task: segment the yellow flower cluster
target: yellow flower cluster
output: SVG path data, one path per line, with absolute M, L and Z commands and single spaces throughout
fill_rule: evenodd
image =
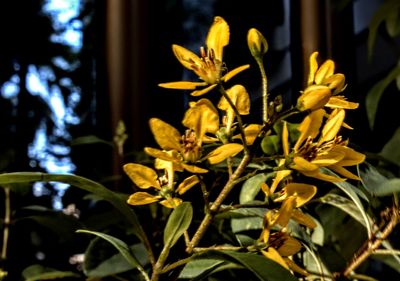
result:
M 291 134 L 288 129 L 285 112 L 278 111 L 270 112 L 262 124 L 242 124 L 241 116 L 250 114 L 250 97 L 244 85 L 235 85 L 225 90 L 224 83 L 250 66 L 244 65 L 226 73 L 223 60 L 223 48 L 229 44 L 229 27 L 223 18 L 216 16 L 206 38 L 206 49 L 200 48 L 200 57 L 179 45 L 172 45 L 173 52 L 180 63 L 199 77 L 200 82 L 182 81 L 158 84 L 160 87 L 192 91 L 191 96 L 200 96 L 216 89 L 222 94 L 216 106 L 209 99 L 203 98 L 191 102 L 183 117 L 182 124 L 185 128 L 184 134 L 171 125 L 157 118 L 151 118 L 148 123 L 159 148 L 146 147 L 143 151 L 155 158 L 154 169 L 140 164 L 132 163 L 124 165 L 124 170 L 138 188 L 146 190 L 133 193 L 127 201 L 132 205 L 142 205 L 157 202 L 168 208 L 174 208 L 182 203 L 181 195 L 197 184 L 202 183 L 202 174 L 207 173 L 217 165 L 226 162 L 228 179 L 248 178 L 258 172 L 260 165 L 252 165 L 251 160 L 243 161 L 246 155 L 248 160 L 257 158 L 259 140 L 271 134 L 274 124 L 282 125 L 279 137 L 282 143 L 283 155 L 276 155 L 270 159 L 269 165 L 275 165 L 271 172 L 275 174 L 271 183 L 264 182 L 261 187 L 267 202 L 274 203 L 266 210 L 262 229 L 258 242 L 259 253 L 300 274 L 307 275 L 306 271 L 295 264 L 291 257 L 301 250 L 302 244 L 288 232 L 288 224 L 290 220 L 312 230 L 316 225 L 312 218 L 300 209 L 318 193 L 315 185 L 298 182 L 305 176 L 329 182 L 343 181 L 347 179 L 358 180 L 358 176 L 346 168 L 364 162 L 365 156 L 348 146 L 348 140 L 344 140 L 339 132 L 342 127 L 351 128 L 344 122 L 345 110 L 358 108 L 358 104 L 349 101 L 341 94 L 345 88 L 345 75 L 335 72 L 335 63 L 329 59 L 319 66 L 317 60 L 318 52 L 314 52 L 310 57 L 310 71 L 307 86 L 298 98 L 296 106 L 291 108 L 288 112 L 306 115 L 297 128 L 297 134 Z M 248 32 L 247 41 L 250 52 L 259 61 L 268 49 L 267 41 L 259 31 L 253 28 Z M 326 174 L 321 168 L 329 169 L 339 175 Z M 232 164 L 235 157 L 242 160 L 241 165 Z M 181 173 L 185 176 L 177 177 L 175 173 Z

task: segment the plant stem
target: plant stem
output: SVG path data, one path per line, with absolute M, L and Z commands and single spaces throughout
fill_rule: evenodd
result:
M 268 114 L 268 81 L 265 70 L 262 58 L 262 56 L 259 57 L 255 59 L 259 67 L 261 75 L 262 81 L 262 117 L 263 123 L 266 123 L 267 122 L 269 117 Z
M 225 185 L 216 199 L 210 207 L 209 212 L 207 212 L 200 225 L 194 235 L 189 245 L 186 250 L 189 254 L 193 253 L 193 248 L 197 246 L 200 241 L 211 223 L 215 215 L 220 209 L 221 205 L 235 185 L 236 185 L 236 181 L 244 171 L 248 164 L 250 163 L 251 157 L 249 154 L 245 154 L 236 170 L 229 179 Z
M 3 240 L 3 244 L 1 254 L 1 260 L 3 261 L 7 259 L 7 249 L 9 234 L 9 226 L 11 221 L 10 192 L 10 188 L 5 187 L 7 188 L 4 188 L 5 200 L 5 212 L 4 219 Z
M 341 276 L 347 277 L 351 276 L 356 268 L 357 268 L 374 253 L 374 251 L 378 249 L 381 245 L 383 241 L 387 239 L 387 238 L 391 233 L 399 222 L 399 214 L 397 208 L 392 208 L 392 213 L 391 218 L 389 222 L 385 227 L 378 237 L 376 235 L 373 240 L 368 243 L 365 249 L 362 247 L 357 255 L 354 258 L 347 266 L 343 272 Z
M 236 246 L 212 246 L 210 247 L 197 247 L 193 248 L 193 252 L 198 253 L 200 253 L 213 250 L 220 250 L 233 251 L 237 251 L 245 249 L 244 247 Z
M 163 273 L 163 267 L 168 257 L 170 249 L 170 247 L 169 243 L 165 245 L 164 246 L 154 266 L 153 267 L 153 272 L 151 277 L 151 281 L 157 281 L 159 280 L 159 276 Z
M 192 256 L 190 257 L 184 258 L 177 261 L 164 267 L 161 271 L 161 274 L 163 274 L 176 268 L 180 266 L 184 265 L 189 262 L 192 258 Z
M 249 150 L 246 141 L 244 132 L 244 128 L 242 120 L 240 115 L 236 107 L 230 98 L 226 91 L 222 85 L 219 85 L 219 91 L 222 95 L 227 101 L 231 107 L 235 114 L 235 116 L 237 120 L 240 133 L 242 141 L 244 148 L 245 154 L 249 154 Z

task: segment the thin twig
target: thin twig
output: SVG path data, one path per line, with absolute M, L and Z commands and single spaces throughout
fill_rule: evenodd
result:
M 11 212 L 10 193 L 10 188 L 5 187 L 7 188 L 4 188 L 5 199 L 4 197 L 5 203 L 5 211 L 4 220 L 3 239 L 3 243 L 1 255 L 1 260 L 3 261 L 7 259 L 7 250 L 9 235 L 9 226 L 11 222 Z
M 389 222 L 385 227 L 378 237 L 375 236 L 373 241 L 370 243 L 368 243 L 368 246 L 360 251 L 348 265 L 343 272 L 343 276 L 347 277 L 351 276 L 356 268 L 357 268 L 375 252 L 393 231 L 395 227 L 399 222 L 399 214 L 397 209 L 392 208 L 392 213 L 391 218 Z

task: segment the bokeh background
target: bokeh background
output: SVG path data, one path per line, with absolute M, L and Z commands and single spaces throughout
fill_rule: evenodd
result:
M 230 44 L 225 50 L 225 62 L 228 69 L 253 61 L 247 48 L 246 37 L 248 28 L 257 27 L 269 41 L 269 50 L 265 58 L 271 96 L 282 95 L 285 102 L 293 102 L 303 87 L 308 65 L 308 56 L 314 51 L 319 51 L 321 61 L 331 57 L 336 63 L 337 71 L 345 74 L 348 86 L 345 92 L 349 99 L 360 103 L 360 108 L 350 113 L 349 124 L 355 128 L 350 133 L 352 144 L 364 152 L 379 152 L 400 125 L 399 111 L 400 97 L 395 82 L 387 86 L 380 99 L 373 128 L 369 125 L 365 103 L 368 92 L 397 65 L 400 52 L 398 39 L 389 36 L 383 25 L 378 27 L 372 54 L 368 53 L 369 28 L 375 15 L 385 0 L 305 0 L 297 1 L 283 0 L 275 1 L 253 0 L 240 1 L 222 0 L 15 0 L 0 2 L 0 124 L 1 128 L 0 149 L 0 172 L 33 171 L 52 173 L 74 173 L 103 183 L 117 190 L 126 188 L 121 170 L 122 164 L 142 157 L 141 148 L 154 142 L 147 124 L 149 117 L 158 117 L 178 127 L 190 97 L 186 94 L 157 87 L 158 83 L 188 79 L 196 79 L 179 64 L 171 50 L 171 44 L 179 44 L 197 53 L 204 40 L 214 16 L 223 16 L 230 26 L 231 34 Z M 74 202 L 79 196 L 68 185 L 57 183 L 51 184 L 35 183 L 32 189 L 24 190 L 23 195 L 14 195 L 13 207 L 24 206 L 27 202 L 61 211 L 71 204 L 77 204 L 82 211 L 90 207 L 88 203 Z M 16 230 L 12 239 L 20 239 L 26 253 L 22 260 L 17 248 L 11 248 L 10 260 L 19 262 L 16 271 L 35 260 L 50 260 L 61 263 L 79 249 L 79 244 L 65 250 L 55 249 L 31 232 L 32 226 L 28 225 Z M 252 111 L 256 114 L 261 109 L 257 107 L 260 92 L 257 69 L 254 64 L 251 69 L 239 76 L 238 81 L 248 85 L 255 106 Z M 120 154 L 113 140 L 121 120 L 125 124 L 127 139 Z

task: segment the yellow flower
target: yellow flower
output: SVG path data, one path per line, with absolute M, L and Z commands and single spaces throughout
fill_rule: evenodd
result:
M 147 189 L 151 188 L 155 190 L 156 195 L 146 192 L 135 192 L 128 198 L 127 203 L 131 205 L 142 205 L 154 203 L 159 201 L 159 203 L 168 208 L 173 208 L 182 203 L 182 199 L 174 197 L 177 194 L 182 194 L 184 193 L 199 182 L 199 179 L 195 174 L 183 180 L 178 186 L 176 191 L 174 185 L 174 166 L 172 162 L 156 159 L 155 164 L 155 169 L 164 170 L 164 174 L 160 177 L 156 171 L 146 166 L 140 164 L 132 163 L 125 164 L 123 168 L 125 172 L 138 188 Z
M 260 241 L 267 245 L 266 249 L 262 249 L 261 252 L 264 256 L 277 262 L 289 270 L 290 269 L 299 272 L 298 266 L 288 261 L 287 257 L 292 256 L 301 250 L 301 243 L 289 235 L 286 231 L 287 224 L 291 218 L 300 224 L 304 225 L 310 228 L 315 228 L 316 225 L 312 218 L 301 212 L 298 208 L 302 206 L 306 203 L 316 194 L 317 188 L 312 185 L 296 183 L 290 183 L 282 189 L 279 197 L 274 200 L 276 202 L 284 201 L 283 202 L 279 210 L 268 210 L 264 219 L 264 226 L 260 237 Z M 273 227 L 280 227 L 279 231 L 270 233 Z M 306 272 L 303 270 L 302 274 Z
M 248 47 L 253 57 L 262 57 L 268 50 L 268 44 L 265 38 L 262 34 L 261 32 L 254 28 L 252 28 L 248 31 L 247 38 Z
M 208 99 L 200 99 L 199 101 L 190 103 L 190 107 L 185 113 L 182 123 L 187 129 L 184 135 L 181 135 L 178 130 L 171 125 L 157 118 L 151 118 L 149 122 L 151 130 L 156 141 L 163 150 L 147 147 L 144 149 L 146 153 L 154 157 L 173 162 L 178 167 L 175 169 L 186 170 L 193 173 L 206 173 L 208 170 L 186 163 L 195 163 L 199 161 L 202 156 L 202 145 L 203 141 L 208 139 L 207 133 L 216 134 L 219 128 L 219 118 L 218 111 Z M 219 147 L 204 157 L 212 164 L 218 163 L 240 152 L 243 148 L 242 144 L 232 143 L 227 143 Z M 174 151 L 171 153 L 166 153 L 169 151 Z
M 288 158 L 289 166 L 307 176 L 312 177 L 331 182 L 344 181 L 346 178 L 358 180 L 360 178 L 343 167 L 357 165 L 361 163 L 365 160 L 365 155 L 354 150 L 348 147 L 348 141 L 342 140 L 338 133 L 343 124 L 345 113 L 345 109 L 336 109 L 332 111 L 321 130 L 323 119 L 326 113 L 322 108 L 307 115 L 299 126 L 300 135 L 293 149 L 293 153 Z M 340 174 L 343 178 L 336 177 L 320 172 L 320 167 L 326 167 Z
M 230 36 L 228 23 L 221 17 L 217 16 L 211 26 L 206 39 L 207 51 L 201 46 L 200 53 L 200 57 L 183 47 L 178 45 L 173 45 L 172 48 L 175 55 L 178 60 L 182 65 L 196 74 L 204 82 L 197 82 L 183 81 L 164 83 L 159 84 L 160 87 L 175 89 L 191 90 L 195 90 L 199 87 L 209 86 L 191 93 L 194 96 L 199 96 L 204 94 L 216 87 L 219 83 L 228 81 L 234 76 L 246 69 L 249 68 L 249 65 L 243 65 L 231 71 L 224 75 L 226 71 L 223 61 L 223 48 L 228 45 Z
M 297 101 L 297 107 L 300 111 L 311 110 L 316 110 L 324 107 L 350 109 L 355 109 L 358 107 L 358 103 L 350 102 L 346 100 L 344 96 L 338 95 L 340 93 L 346 88 L 345 83 L 345 76 L 341 73 L 334 73 L 335 68 L 335 64 L 333 60 L 326 60 L 320 67 L 317 61 L 318 51 L 311 54 L 309 61 L 310 69 L 308 78 L 307 87 Z
M 247 91 L 244 86 L 240 85 L 235 85 L 226 91 L 228 96 L 236 108 L 240 115 L 248 115 L 250 112 L 250 100 L 249 95 Z M 227 132 L 230 132 L 232 126 L 235 118 L 235 114 L 233 109 L 226 99 L 223 96 L 218 103 L 218 108 L 226 112 L 225 118 L 224 118 L 223 122 Z

